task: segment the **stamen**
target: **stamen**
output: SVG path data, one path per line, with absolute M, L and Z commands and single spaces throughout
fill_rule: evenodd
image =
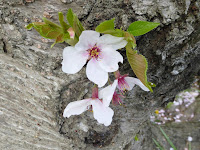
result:
M 91 112 L 93 112 L 92 105 L 91 105 L 87 107 L 87 110 Z
M 101 49 L 95 45 L 93 47 L 87 50 L 89 55 L 89 59 L 93 58 L 98 59 L 102 59 L 100 58 L 101 54 Z
M 118 92 L 114 92 L 112 100 L 112 103 L 115 105 L 119 105 L 117 104 L 122 105 L 122 100 L 120 99 L 125 97 L 121 94 L 116 93 Z
M 124 78 L 125 78 L 125 76 L 121 76 L 123 77 L 118 78 L 118 85 L 121 92 L 123 93 L 128 89 L 130 88 L 128 84 Z

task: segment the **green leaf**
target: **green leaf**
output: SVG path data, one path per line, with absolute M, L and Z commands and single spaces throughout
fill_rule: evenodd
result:
M 127 32 L 124 32 L 124 37 L 125 39 L 133 49 L 136 47 L 136 42 L 135 37 L 131 34 Z
M 160 120 L 156 119 L 155 122 L 163 122 Z
M 166 107 L 167 109 L 171 108 L 171 107 L 173 104 L 173 102 L 169 102 Z
M 75 33 L 78 37 L 81 35 L 82 31 L 83 31 L 79 25 L 79 21 L 77 17 L 78 16 L 75 16 L 73 24 L 73 29 Z
M 50 21 L 45 18 L 43 18 L 44 22 L 34 22 L 30 24 L 25 28 L 30 29 L 33 27 L 39 32 L 42 37 L 49 39 L 55 39 L 55 42 L 50 46 L 52 47 L 57 43 L 61 43 L 68 39 L 70 39 L 70 36 L 67 30 L 69 26 L 69 25 L 67 26 L 64 21 L 62 15 L 62 13 L 59 13 L 59 19 L 61 23 L 61 26 L 58 25 Z
M 73 13 L 71 9 L 69 9 L 67 15 L 67 19 L 69 23 L 68 25 L 64 20 L 64 17 L 62 12 L 58 12 L 60 24 L 61 26 L 58 25 L 45 18 L 43 18 L 43 21 L 45 22 L 34 22 L 26 26 L 27 29 L 31 29 L 33 26 L 40 34 L 40 35 L 48 39 L 55 39 L 55 42 L 50 46 L 52 47 L 57 43 L 61 43 L 65 41 L 69 44 L 74 46 L 78 41 L 79 39 L 79 37 L 84 29 L 77 16 Z M 74 32 L 75 32 L 75 36 L 73 40 L 73 38 L 70 38 L 70 33 L 69 35 L 68 29 L 71 28 L 71 25 Z
M 50 39 L 54 39 L 58 37 L 56 36 L 59 36 L 61 32 L 60 30 L 62 29 L 56 30 L 58 29 L 54 29 L 49 25 L 46 24 L 40 27 L 40 34 L 44 37 Z
M 71 44 L 74 45 L 79 41 L 79 37 L 84 29 L 82 25 L 77 16 L 73 13 L 72 9 L 69 9 L 67 14 L 67 18 L 68 22 L 73 29 L 75 33 L 74 39 L 70 39 L 65 42 L 69 43 L 71 46 Z
M 115 18 L 113 18 L 113 19 L 105 21 L 101 23 L 97 26 L 95 30 L 100 33 L 104 33 L 110 31 L 110 32 L 114 30 L 114 22 Z
M 164 149 L 153 137 L 153 140 L 156 145 L 160 150 L 164 150 Z
M 64 42 L 66 37 L 65 38 L 66 35 L 62 33 L 60 34 L 56 37 L 56 38 L 55 42 L 51 45 L 51 49 L 56 43 L 60 43 Z
M 105 34 L 109 34 L 113 36 L 120 37 L 124 37 L 124 31 L 120 29 L 117 29 L 113 30 L 108 30 L 103 33 Z
M 65 40 L 67 44 L 68 43 L 70 45 L 74 46 L 78 41 L 78 38 L 73 38 L 75 39 L 69 39 Z
M 28 24 L 26 27 L 28 30 L 32 29 L 33 25 L 32 23 Z
M 62 29 L 57 27 L 55 28 L 50 25 L 43 22 L 34 22 L 30 24 L 26 27 L 29 29 L 31 29 L 33 26 L 36 30 L 37 31 L 40 33 L 41 37 L 42 36 L 49 39 L 54 39 L 60 34 L 61 30 Z
M 68 31 L 66 31 L 70 28 L 70 24 L 69 26 L 64 20 L 64 17 L 62 12 L 57 13 L 59 14 L 59 20 L 64 33 L 68 33 Z
M 109 34 L 113 36 L 120 37 L 124 37 L 124 31 L 120 29 L 114 29 L 114 22 L 115 18 L 113 18 L 113 19 L 105 21 L 101 23 L 99 23 L 101 24 L 97 26 L 95 30 L 100 33 Z
M 177 150 L 173 143 L 172 142 L 169 138 L 161 127 L 160 128 L 159 126 L 160 130 L 164 136 L 167 141 L 174 150 Z
M 135 137 L 134 136 L 135 141 L 139 141 L 139 139 L 137 135 L 137 133 Z
M 156 87 L 156 85 L 154 83 L 150 82 L 147 83 L 152 87 Z
M 58 28 L 60 29 L 61 27 L 58 25 L 43 17 L 43 19 L 44 23 L 48 24 L 50 26 L 55 29 Z
M 85 30 L 78 18 L 77 17 L 78 21 L 78 26 L 81 31 L 84 31 Z
M 25 27 L 29 30 L 33 27 L 39 32 L 40 32 L 40 28 L 42 27 L 39 27 L 45 24 L 46 23 L 40 22 L 33 22 L 35 23 L 31 23 Z
M 133 22 L 132 25 L 131 23 L 127 31 L 133 35 L 135 36 L 139 36 L 144 34 L 152 30 L 158 26 L 159 25 L 161 24 L 159 23 L 144 21 L 135 21 L 137 22 Z
M 140 79 L 141 83 L 142 82 L 152 93 L 153 91 L 147 80 L 147 76 L 146 75 L 148 67 L 148 64 L 146 59 L 143 55 L 139 54 L 138 55 L 136 50 L 135 52 L 132 48 L 132 44 L 129 42 L 126 47 L 126 53 L 128 60 L 129 63 L 131 67 L 138 79 Z
M 67 20 L 68 22 L 71 26 L 72 28 L 73 26 L 74 18 L 74 14 L 71 8 L 68 10 L 67 16 Z
M 77 16 L 74 16 L 73 29 L 75 33 L 74 41 L 78 41 L 77 42 L 79 41 L 79 37 L 81 34 L 83 30 L 84 32 L 84 29 Z

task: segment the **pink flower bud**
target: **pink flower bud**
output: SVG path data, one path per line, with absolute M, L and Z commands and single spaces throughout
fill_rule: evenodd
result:
M 67 31 L 69 32 L 70 36 L 70 38 L 74 39 L 75 33 L 72 27 L 70 27 Z

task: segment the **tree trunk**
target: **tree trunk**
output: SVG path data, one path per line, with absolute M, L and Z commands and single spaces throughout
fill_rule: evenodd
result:
M 76 149 L 98 149 L 100 146 L 102 150 L 111 149 L 116 150 L 120 149 L 145 150 L 153 149 L 153 144 L 151 136 L 151 130 L 148 124 L 149 117 L 156 107 L 163 106 L 174 98 L 178 92 L 189 87 L 193 80 L 194 76 L 200 74 L 200 29 L 199 25 L 200 17 L 199 9 L 200 9 L 199 0 L 181 0 L 177 1 L 171 0 L 121 0 L 117 1 L 113 0 L 26 0 L 0 0 L 0 107 L 0 149 L 4 150 L 29 149 L 61 149 L 65 150 Z M 44 16 L 55 22 L 59 22 L 57 12 L 61 11 L 65 14 L 69 8 L 72 8 L 82 22 L 86 29 L 94 29 L 101 22 L 115 17 L 115 23 L 117 28 L 127 29 L 130 23 L 137 20 L 143 20 L 162 23 L 158 28 L 143 36 L 137 37 L 137 50 L 147 58 L 149 64 L 148 75 L 149 80 L 157 85 L 153 93 L 144 92 L 137 87 L 126 95 L 123 106 L 111 106 L 115 113 L 112 124 L 108 127 L 98 124 L 91 112 L 86 112 L 79 116 L 73 116 L 68 119 L 62 117 L 63 110 L 69 102 L 89 97 L 91 93 L 92 83 L 87 79 L 84 68 L 78 73 L 73 75 L 69 75 L 62 72 L 61 68 L 62 52 L 66 44 L 56 44 L 52 49 L 50 47 L 53 41 L 42 38 L 35 30 L 28 31 L 24 28 L 28 23 L 39 21 Z M 130 67 L 126 59 L 125 59 L 120 71 L 127 73 L 131 76 L 134 76 Z M 139 141 L 134 140 L 135 135 L 139 136 Z M 125 57 L 125 51 L 122 52 Z

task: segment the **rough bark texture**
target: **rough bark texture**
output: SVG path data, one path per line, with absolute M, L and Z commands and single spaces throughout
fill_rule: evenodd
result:
M 117 150 L 120 149 L 144 150 L 153 149 L 152 134 L 150 127 L 148 124 L 149 116 L 153 111 L 155 107 L 163 105 L 167 102 L 172 101 L 175 95 L 180 91 L 190 86 L 194 76 L 198 74 L 200 69 L 200 29 L 199 25 L 200 17 L 200 0 L 195 0 L 118 0 L 39 0 L 0 0 L 0 107 L 0 149 L 6 150 L 27 149 L 97 149 L 101 147 L 102 150 L 111 149 Z M 160 22 L 161 26 L 147 34 L 137 38 L 138 45 L 137 50 L 146 57 L 149 63 L 149 67 L 148 74 L 149 80 L 157 85 L 153 93 L 144 92 L 137 88 L 127 94 L 127 98 L 124 100 L 125 106 L 112 107 L 115 113 L 111 126 L 107 127 L 96 123 L 91 112 L 87 112 L 79 116 L 75 116 L 68 119 L 62 117 L 63 110 L 69 102 L 89 97 L 91 93 L 91 84 L 86 77 L 85 73 L 85 69 L 74 75 L 67 75 L 61 71 L 62 52 L 66 44 L 57 44 L 54 48 L 50 49 L 52 41 L 41 38 L 39 34 L 34 30 L 28 32 L 24 27 L 31 22 L 40 21 L 43 15 L 55 22 L 58 21 L 57 11 L 61 11 L 65 14 L 69 8 L 73 9 L 83 23 L 86 29 L 94 29 L 100 22 L 116 17 L 116 27 L 126 29 L 131 22 L 138 20 L 143 20 Z M 121 71 L 134 76 L 126 59 L 121 67 Z M 139 141 L 133 140 L 137 133 Z

